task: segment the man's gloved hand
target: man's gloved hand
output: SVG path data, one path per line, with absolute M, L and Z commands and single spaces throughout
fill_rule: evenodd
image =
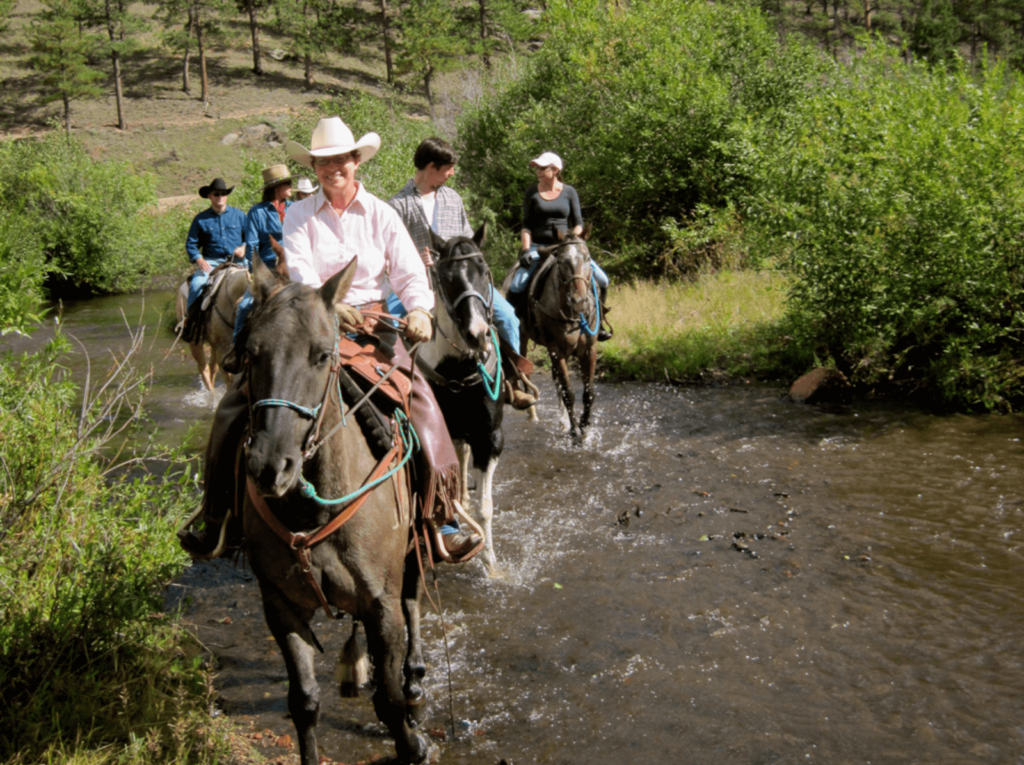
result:
M 339 325 L 342 331 L 346 333 L 362 331 L 364 319 L 360 311 L 353 307 L 346 304 L 342 304 L 336 307 L 336 311 L 339 321 Z
M 405 338 L 413 343 L 429 341 L 432 336 L 433 330 L 432 323 L 432 319 L 428 312 L 421 308 L 416 308 L 409 312 L 406 318 L 407 322 L 407 328 L 405 332 Z
M 528 268 L 532 260 L 531 253 L 529 249 L 521 250 L 518 260 L 519 266 L 524 269 Z

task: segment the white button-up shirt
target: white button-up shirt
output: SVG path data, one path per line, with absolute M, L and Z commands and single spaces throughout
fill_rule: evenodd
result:
M 420 308 L 430 311 L 434 308 L 434 295 L 429 286 L 424 265 L 400 217 L 392 207 L 372 194 L 360 183 L 355 197 L 347 209 L 339 215 L 321 190 L 289 207 L 283 223 L 283 245 L 290 279 L 317 288 L 357 257 L 358 263 L 354 279 L 344 301 L 353 306 L 384 300 L 393 287 L 408 310 Z

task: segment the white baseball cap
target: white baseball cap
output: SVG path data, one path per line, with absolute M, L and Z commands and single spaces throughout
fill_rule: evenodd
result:
M 529 165 L 535 167 L 542 167 L 555 166 L 560 172 L 563 168 L 563 164 L 561 158 L 556 154 L 552 152 L 545 152 L 529 162 Z

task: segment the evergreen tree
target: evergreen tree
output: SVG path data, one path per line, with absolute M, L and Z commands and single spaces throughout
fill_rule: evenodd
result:
M 472 49 L 451 4 L 448 0 L 411 0 L 403 9 L 398 22 L 399 35 L 396 46 L 396 70 L 403 75 L 409 75 L 422 82 L 429 106 L 431 119 L 436 120 L 432 82 L 436 74 L 451 68 Z
M 953 59 L 956 53 L 956 46 L 960 38 L 961 28 L 956 18 L 950 0 L 922 0 L 910 37 L 910 49 L 918 56 L 934 63 Z
M 252 42 L 253 64 L 253 73 L 260 76 L 264 74 L 262 66 L 259 32 L 259 13 L 267 9 L 271 5 L 271 0 L 236 0 L 236 4 L 240 12 L 244 13 L 248 16 Z
M 84 8 L 90 23 L 102 28 L 106 34 L 108 41 L 104 48 L 111 61 L 119 128 L 126 131 L 128 127 L 125 117 L 124 108 L 122 68 L 124 57 L 138 47 L 137 41 L 131 36 L 144 30 L 146 26 L 142 19 L 128 12 L 129 0 L 90 0 Z
M 275 18 L 274 30 L 289 41 L 288 50 L 303 61 L 305 85 L 308 89 L 314 86 L 314 61 L 331 50 L 349 54 L 356 50 L 355 22 L 356 10 L 341 5 L 333 0 L 275 0 L 273 7 Z
M 43 90 L 42 103 L 61 101 L 64 109 L 64 124 L 66 133 L 70 139 L 70 117 L 72 100 L 100 96 L 104 90 L 97 84 L 105 76 L 89 65 L 89 56 L 101 43 L 95 36 L 82 31 L 83 19 L 77 14 L 71 0 L 44 0 L 45 9 L 31 29 L 30 40 L 34 54 L 30 60 L 32 67 L 42 73 Z

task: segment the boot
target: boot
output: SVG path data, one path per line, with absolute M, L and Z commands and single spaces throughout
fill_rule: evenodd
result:
M 483 544 L 483 539 L 477 532 L 460 530 L 453 533 L 442 533 L 442 541 L 447 552 L 452 558 L 454 562 L 460 562 L 464 559 L 477 548 Z
M 235 477 L 235 460 L 248 423 L 248 409 L 246 383 L 242 377 L 237 377 L 225 394 L 217 408 L 207 450 L 204 468 L 204 492 L 201 507 L 177 533 L 181 547 L 196 559 L 205 560 L 221 556 L 229 549 L 238 546 L 241 541 L 240 518 L 230 513 L 235 503 L 236 484 Z M 188 528 L 202 515 L 205 526 L 197 531 Z M 221 531 L 227 517 L 227 528 Z
M 609 311 L 607 304 L 607 287 L 601 287 L 599 291 L 599 297 L 601 309 L 601 320 L 597 338 L 599 342 L 607 341 L 613 337 L 614 331 L 607 319 L 607 315 Z
M 537 403 L 536 397 L 529 392 L 516 388 L 510 380 L 506 379 L 504 382 L 505 398 L 505 403 L 512 405 L 514 409 L 520 410 L 524 410 L 529 408 Z

